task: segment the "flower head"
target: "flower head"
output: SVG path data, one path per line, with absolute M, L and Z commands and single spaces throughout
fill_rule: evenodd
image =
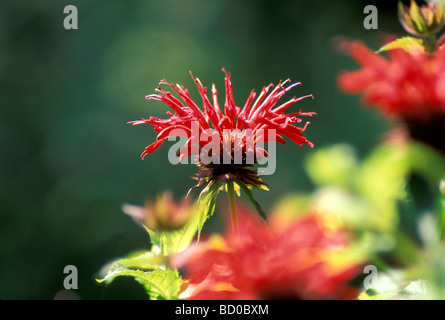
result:
M 156 94 L 147 95 L 146 99 L 161 101 L 168 105 L 174 112 L 167 112 L 169 119 L 150 118 L 129 122 L 135 125 L 147 123 L 153 125 L 158 135 L 155 142 L 147 146 L 141 157 L 142 158 L 158 149 L 168 137 L 180 137 L 186 140 L 185 144 L 177 153 L 180 162 L 189 157 L 194 157 L 201 170 L 197 177 L 198 181 L 197 187 L 205 186 L 213 180 L 218 179 L 222 182 L 239 180 L 251 185 L 257 186 L 263 184 L 254 167 L 261 156 L 267 156 L 267 152 L 259 146 L 264 143 L 279 142 L 285 144 L 284 136 L 288 138 L 297 144 L 313 146 L 303 135 L 308 122 L 302 127 L 298 127 L 293 124 L 301 123 L 300 116 L 312 116 L 314 112 L 304 113 L 300 111 L 287 114 L 285 112 L 290 106 L 304 98 L 314 96 L 294 97 L 281 105 L 275 106 L 280 98 L 291 89 L 301 83 L 296 83 L 285 87 L 287 80 L 275 86 L 271 84 L 263 88 L 259 96 L 252 90 L 243 107 L 239 107 L 235 102 L 230 74 L 223 69 L 225 76 L 225 101 L 223 111 L 219 105 L 217 91 L 213 84 L 211 98 L 209 98 L 207 88 L 203 86 L 199 79 L 192 77 L 202 100 L 202 110 L 191 97 L 187 89 L 182 86 L 173 84 L 163 80 L 159 84 L 169 86 L 172 91 L 166 91 L 160 88 L 156 89 Z M 174 96 L 174 92 L 180 99 Z
M 445 142 L 443 138 L 445 133 L 445 49 L 436 49 L 432 54 L 416 50 L 411 52 L 401 49 L 387 51 L 389 59 L 373 52 L 360 42 L 342 43 L 343 48 L 361 65 L 361 69 L 340 74 L 338 81 L 339 86 L 344 92 L 352 94 L 361 93 L 364 103 L 378 107 L 387 116 L 401 120 L 407 128 L 412 138 L 427 143 L 436 148 L 445 152 Z
M 246 207 L 240 207 L 239 225 L 241 237 L 235 237 L 229 232 L 223 237 L 214 236 L 193 246 L 173 258 L 173 263 L 184 270 L 188 286 L 182 294 L 183 298 L 194 299 L 320 299 L 354 298 L 358 291 L 347 283 L 359 273 L 359 264 L 341 263 L 336 265 L 331 258 L 346 247 L 346 236 L 339 231 L 328 230 L 321 218 L 313 215 L 300 218 L 285 226 L 279 221 L 271 219 L 270 229 L 256 219 L 254 215 L 247 213 Z
M 419 51 L 409 52 L 400 49 L 388 51 L 389 59 L 373 52 L 359 41 L 343 44 L 343 48 L 361 65 L 361 69 L 341 74 L 338 79 L 340 88 L 348 94 L 363 93 L 364 103 L 377 106 L 383 110 L 386 114 L 405 117 L 427 118 L 436 113 L 445 113 L 445 50 L 439 50 L 430 55 Z

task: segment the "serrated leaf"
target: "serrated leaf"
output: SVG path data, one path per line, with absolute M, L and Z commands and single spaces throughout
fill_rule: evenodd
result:
M 165 258 L 153 252 L 145 251 L 140 251 L 133 253 L 124 258 L 118 259 L 107 265 L 102 268 L 100 272 L 102 274 L 107 274 L 114 272 L 115 270 L 128 269 L 138 269 L 143 270 L 150 271 L 158 269 L 165 269 Z
M 254 208 L 263 220 L 268 224 L 267 214 L 266 213 L 259 204 L 254 197 L 251 191 L 248 187 L 247 185 L 240 181 L 235 182 L 239 185 L 242 190 L 247 196 Z
M 216 203 L 216 199 L 219 191 L 222 185 L 219 181 L 215 181 L 201 192 L 198 202 L 198 221 L 197 225 L 198 239 L 199 240 L 201 232 L 205 222 L 208 218 L 212 216 L 215 210 Z
M 143 286 L 152 300 L 177 300 L 180 292 L 183 281 L 179 274 L 177 270 L 168 269 L 161 271 L 159 270 L 147 273 L 145 273 L 141 276 L 135 279 Z
M 121 266 L 121 267 L 116 266 L 114 269 L 110 270 L 104 278 L 96 281 L 110 283 L 118 276 L 128 276 L 132 277 L 144 287 L 151 300 L 173 300 L 178 299 L 178 297 L 183 281 L 177 270 L 168 269 L 164 270 L 144 271 L 136 269 L 128 269 Z
M 151 251 L 166 256 L 170 256 L 174 254 L 178 253 L 186 249 L 193 239 L 197 231 L 200 218 L 199 213 L 195 213 L 189 221 L 181 228 L 177 230 L 169 231 L 162 231 L 156 232 L 148 228 L 144 224 L 143 226 L 149 235 L 151 244 Z
M 410 53 L 416 52 L 420 52 L 424 53 L 428 51 L 427 50 L 425 46 L 424 41 L 421 39 L 416 38 L 407 36 L 408 37 L 403 37 L 395 40 L 385 45 L 379 49 L 376 53 L 380 53 L 386 51 L 397 49 L 402 49 Z
M 142 224 L 142 225 L 149 235 L 151 244 L 151 251 L 160 254 L 162 254 L 162 248 L 161 233 L 153 231 L 154 230 L 149 229 L 146 225 Z
M 109 285 L 116 277 L 123 276 L 127 276 L 132 277 L 144 287 L 150 298 L 154 300 L 165 299 L 169 300 L 178 299 L 180 289 L 183 282 L 177 270 L 169 268 L 166 257 L 161 255 L 159 248 L 155 247 L 151 251 L 137 252 L 123 258 L 116 260 L 102 268 L 100 272 L 101 278 L 95 280 L 99 283 L 104 282 Z
M 193 239 L 197 231 L 200 220 L 199 211 L 193 215 L 193 217 L 183 227 L 177 230 L 168 232 L 163 232 L 160 236 L 160 243 L 162 247 L 161 251 L 164 256 L 170 256 L 178 253 L 184 250 L 189 246 Z

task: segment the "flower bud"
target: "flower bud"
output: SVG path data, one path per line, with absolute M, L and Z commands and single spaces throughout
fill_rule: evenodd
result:
M 183 199 L 179 204 L 174 201 L 173 196 L 170 192 L 165 192 L 155 200 L 157 201 L 147 201 L 144 207 L 126 204 L 122 207 L 123 212 L 130 216 L 137 222 L 141 223 L 151 230 L 156 231 L 174 231 L 184 226 L 189 220 L 193 213 L 193 206 L 188 199 Z
M 410 7 L 404 6 L 402 2 L 399 2 L 399 18 L 402 25 L 406 31 L 413 35 L 424 37 L 428 37 L 437 33 L 445 26 L 445 11 L 444 6 L 436 3 L 430 2 L 427 5 L 419 7 L 414 0 L 411 0 Z

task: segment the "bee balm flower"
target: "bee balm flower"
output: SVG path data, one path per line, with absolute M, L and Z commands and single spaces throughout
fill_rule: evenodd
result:
M 190 247 L 185 251 L 173 257 L 172 262 L 175 266 L 184 270 L 187 285 L 180 297 L 188 299 L 208 300 L 307 299 L 353 299 L 358 295 L 358 290 L 349 285 L 350 281 L 360 273 L 359 263 L 350 261 L 335 265 L 334 255 L 347 247 L 347 238 L 342 232 L 329 230 L 319 216 L 311 215 L 296 219 L 285 226 L 272 215 L 270 229 L 240 206 L 239 226 L 242 237 L 233 237 L 229 232 L 223 237 L 215 236 Z
M 277 106 L 277 101 L 300 82 L 284 87 L 288 80 L 275 86 L 271 84 L 263 88 L 258 97 L 253 89 L 243 107 L 239 107 L 235 102 L 230 74 L 223 69 L 225 76 L 225 101 L 223 111 L 219 105 L 217 91 L 213 84 L 212 89 L 212 98 L 208 98 L 208 91 L 197 78 L 193 78 L 202 101 L 202 110 L 191 97 L 187 89 L 182 86 L 173 84 L 163 80 L 159 84 L 169 86 L 172 91 L 166 91 L 160 88 L 156 89 L 156 94 L 147 95 L 147 100 L 156 100 L 166 103 L 174 112 L 167 112 L 168 119 L 151 118 L 128 122 L 136 125 L 148 123 L 153 126 L 158 135 L 155 142 L 147 146 L 141 157 L 142 158 L 158 149 L 168 137 L 179 137 L 185 140 L 185 144 L 177 153 L 181 161 L 192 156 L 199 158 L 196 162 L 201 169 L 196 187 L 203 187 L 216 180 L 223 183 L 229 181 L 240 181 L 248 185 L 257 187 L 264 184 L 258 176 L 257 171 L 254 167 L 258 162 L 262 155 L 267 156 L 267 152 L 258 145 L 269 142 L 279 142 L 285 144 L 284 136 L 299 145 L 312 145 L 303 134 L 309 121 L 302 128 L 294 125 L 302 122 L 300 116 L 313 116 L 314 112 L 304 113 L 299 111 L 286 114 L 287 109 L 297 102 L 312 95 L 301 97 L 294 97 L 288 101 Z M 173 93 L 180 97 L 175 97 Z
M 397 49 L 388 51 L 388 59 L 372 51 L 360 42 L 342 43 L 342 46 L 361 66 L 359 70 L 341 73 L 338 79 L 339 86 L 344 92 L 352 94 L 362 93 L 363 103 L 379 108 L 385 115 L 402 121 L 405 125 L 412 138 L 426 143 L 445 153 L 445 92 L 445 50 L 438 48 L 432 54 L 416 50 L 410 50 Z

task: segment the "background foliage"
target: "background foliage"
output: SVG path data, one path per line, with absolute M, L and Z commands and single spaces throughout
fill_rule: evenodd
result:
M 359 104 L 359 97 L 342 95 L 335 84 L 339 70 L 356 68 L 353 61 L 336 50 L 332 40 L 337 36 L 361 39 L 377 49 L 384 34 L 403 32 L 396 18 L 397 1 L 253 1 L 216 0 L 82 1 L 38 1 L 7 0 L 0 3 L 0 147 L 0 299 L 52 299 L 63 287 L 63 267 L 70 264 L 77 266 L 79 273 L 79 289 L 70 293 L 82 299 L 146 298 L 143 289 L 131 279 L 117 278 L 112 286 L 101 286 L 94 281 L 96 273 L 106 261 L 138 249 L 147 249 L 147 233 L 121 212 L 121 205 L 126 202 L 141 203 L 167 189 L 172 189 L 179 198 L 194 184 L 189 178 L 195 171 L 194 166 L 172 166 L 167 161 L 167 145 L 141 162 L 139 155 L 145 146 L 156 138 L 151 128 L 145 126 L 131 127 L 125 122 L 145 116 L 166 114 L 163 103 L 147 102 L 143 96 L 153 92 L 161 78 L 193 88 L 188 72 L 192 71 L 208 87 L 213 81 L 223 93 L 223 66 L 232 73 L 236 101 L 242 105 L 251 90 L 287 78 L 304 83 L 302 87 L 293 90 L 294 95 L 314 94 L 316 100 L 305 100 L 297 105 L 304 111 L 315 111 L 319 114 L 308 128 L 307 135 L 317 149 L 340 141 L 353 145 L 359 158 L 363 158 L 381 138 L 388 125 L 374 110 L 364 110 Z M 277 146 L 277 173 L 264 179 L 273 187 L 261 195 L 262 206 L 267 209 L 275 201 L 293 191 L 309 191 L 314 188 L 305 171 L 305 160 L 313 150 L 307 148 Z M 63 7 L 69 4 L 77 5 L 79 13 L 79 29 L 68 31 L 63 28 Z M 365 30 L 363 8 L 368 4 L 375 4 L 379 10 L 379 30 Z M 204 227 L 215 230 L 221 228 L 220 218 L 215 214 Z

